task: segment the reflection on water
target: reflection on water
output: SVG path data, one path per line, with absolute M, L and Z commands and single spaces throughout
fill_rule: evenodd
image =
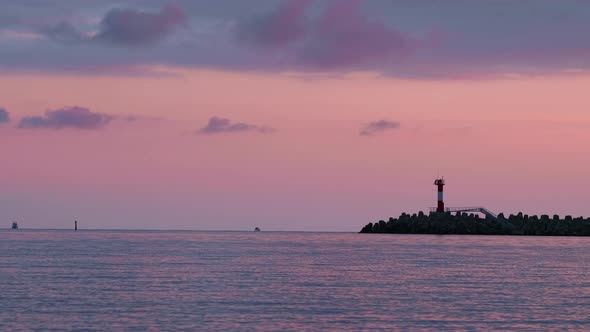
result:
M 590 238 L 545 237 L 434 236 L 304 233 L 172 232 L 42 231 L 22 231 L 0 231 L 0 331 L 12 331 L 20 329 L 93 330 L 343 330 L 383 329 L 396 330 L 418 329 L 433 330 L 590 330 Z

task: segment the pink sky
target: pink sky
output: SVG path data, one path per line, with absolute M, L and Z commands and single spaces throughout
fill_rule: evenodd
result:
M 251 230 L 257 225 L 265 230 L 321 230 L 356 231 L 369 222 L 406 212 L 416 212 L 435 205 L 436 193 L 432 183 L 438 171 L 447 178 L 446 206 L 482 205 L 496 212 L 516 213 L 589 215 L 587 189 L 590 185 L 590 120 L 589 75 L 577 74 L 472 80 L 397 79 L 366 73 L 327 75 L 238 72 L 166 68 L 173 76 L 77 76 L 17 73 L 0 75 L 1 106 L 10 112 L 13 122 L 0 127 L 0 147 L 3 151 L 0 202 L 6 224 L 17 219 L 26 228 L 69 228 L 76 218 L 84 228 L 211 229 Z M 107 127 L 96 130 L 66 129 L 19 129 L 14 126 L 22 117 L 42 115 L 45 110 L 75 105 L 116 117 Z M 194 134 L 213 116 L 278 129 L 273 133 L 243 132 L 202 135 Z M 362 125 L 383 119 L 399 122 L 401 127 L 367 137 L 358 135 Z M 124 119 L 132 114 L 139 120 L 130 122 Z

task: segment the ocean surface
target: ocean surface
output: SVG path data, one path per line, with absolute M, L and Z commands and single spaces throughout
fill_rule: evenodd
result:
M 8 231 L 0 231 L 0 331 L 38 330 L 161 331 L 343 331 L 373 330 L 560 331 L 567 330 L 590 331 L 590 238 L 562 237 L 454 236 L 324 233 L 117 231 Z

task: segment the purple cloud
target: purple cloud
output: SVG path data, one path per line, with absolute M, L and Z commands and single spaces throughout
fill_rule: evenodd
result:
M 341 0 L 332 2 L 315 18 L 308 17 L 307 13 L 313 2 L 306 0 L 302 1 L 288 0 L 275 11 L 239 25 L 236 32 L 239 39 L 246 42 L 255 47 L 268 48 L 279 48 L 292 55 L 296 65 L 321 69 L 329 69 L 359 67 L 403 59 L 413 53 L 418 43 L 399 31 L 380 22 L 371 20 L 365 14 L 361 12 L 359 0 Z
M 309 38 L 299 56 L 299 61 L 303 64 L 321 68 L 338 67 L 351 67 L 384 61 L 399 60 L 413 53 L 416 43 L 404 34 L 380 22 L 371 20 L 359 10 L 359 0 L 343 0 L 333 2 L 313 23 Z
M 89 129 L 98 129 L 107 125 L 112 121 L 113 117 L 109 115 L 101 113 L 93 112 L 86 108 L 75 106 L 71 107 L 67 107 L 55 110 L 47 110 L 43 116 L 35 116 L 25 117 L 21 119 L 18 125 L 18 128 L 41 128 L 62 129 L 66 128 Z
M 225 118 L 220 118 L 215 116 L 210 118 L 206 126 L 198 130 L 198 134 L 210 134 L 233 133 L 247 132 L 270 133 L 277 131 L 272 128 L 265 126 L 260 126 L 239 122 L 234 123 L 230 120 Z
M 158 13 L 129 9 L 114 9 L 108 12 L 103 18 L 101 22 L 101 29 L 97 35 L 92 39 L 107 42 L 116 45 L 123 45 L 132 46 L 150 44 L 158 41 L 162 39 L 186 22 L 186 18 L 184 13 L 181 8 L 172 4 L 167 4 Z
M 359 134 L 362 136 L 370 136 L 390 130 L 399 129 L 400 127 L 400 123 L 395 121 L 383 120 L 371 122 L 362 127 Z
M 83 32 L 78 26 L 73 23 L 71 17 L 64 17 L 54 21 L 44 22 L 31 22 L 24 24 L 33 28 L 35 32 L 40 34 L 51 40 L 62 43 L 100 42 L 120 46 L 136 46 L 152 44 L 164 38 L 180 26 L 186 23 L 186 16 L 181 8 L 173 4 L 168 4 L 156 12 L 125 8 L 116 8 L 109 11 L 103 16 L 97 31 L 96 30 Z
M 305 15 L 307 9 L 313 1 L 310 0 L 287 0 L 274 11 L 263 15 L 252 18 L 237 25 L 236 32 L 238 39 L 244 42 L 257 46 L 265 48 L 274 48 L 283 47 L 293 42 L 304 38 L 308 28 Z
M 10 116 L 9 112 L 5 109 L 0 107 L 0 123 L 6 123 L 10 122 Z

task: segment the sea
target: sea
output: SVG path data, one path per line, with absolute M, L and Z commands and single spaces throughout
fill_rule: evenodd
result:
M 0 230 L 0 331 L 382 331 L 590 331 L 590 238 L 572 237 L 397 235 L 383 234 L 267 232 L 132 231 Z

